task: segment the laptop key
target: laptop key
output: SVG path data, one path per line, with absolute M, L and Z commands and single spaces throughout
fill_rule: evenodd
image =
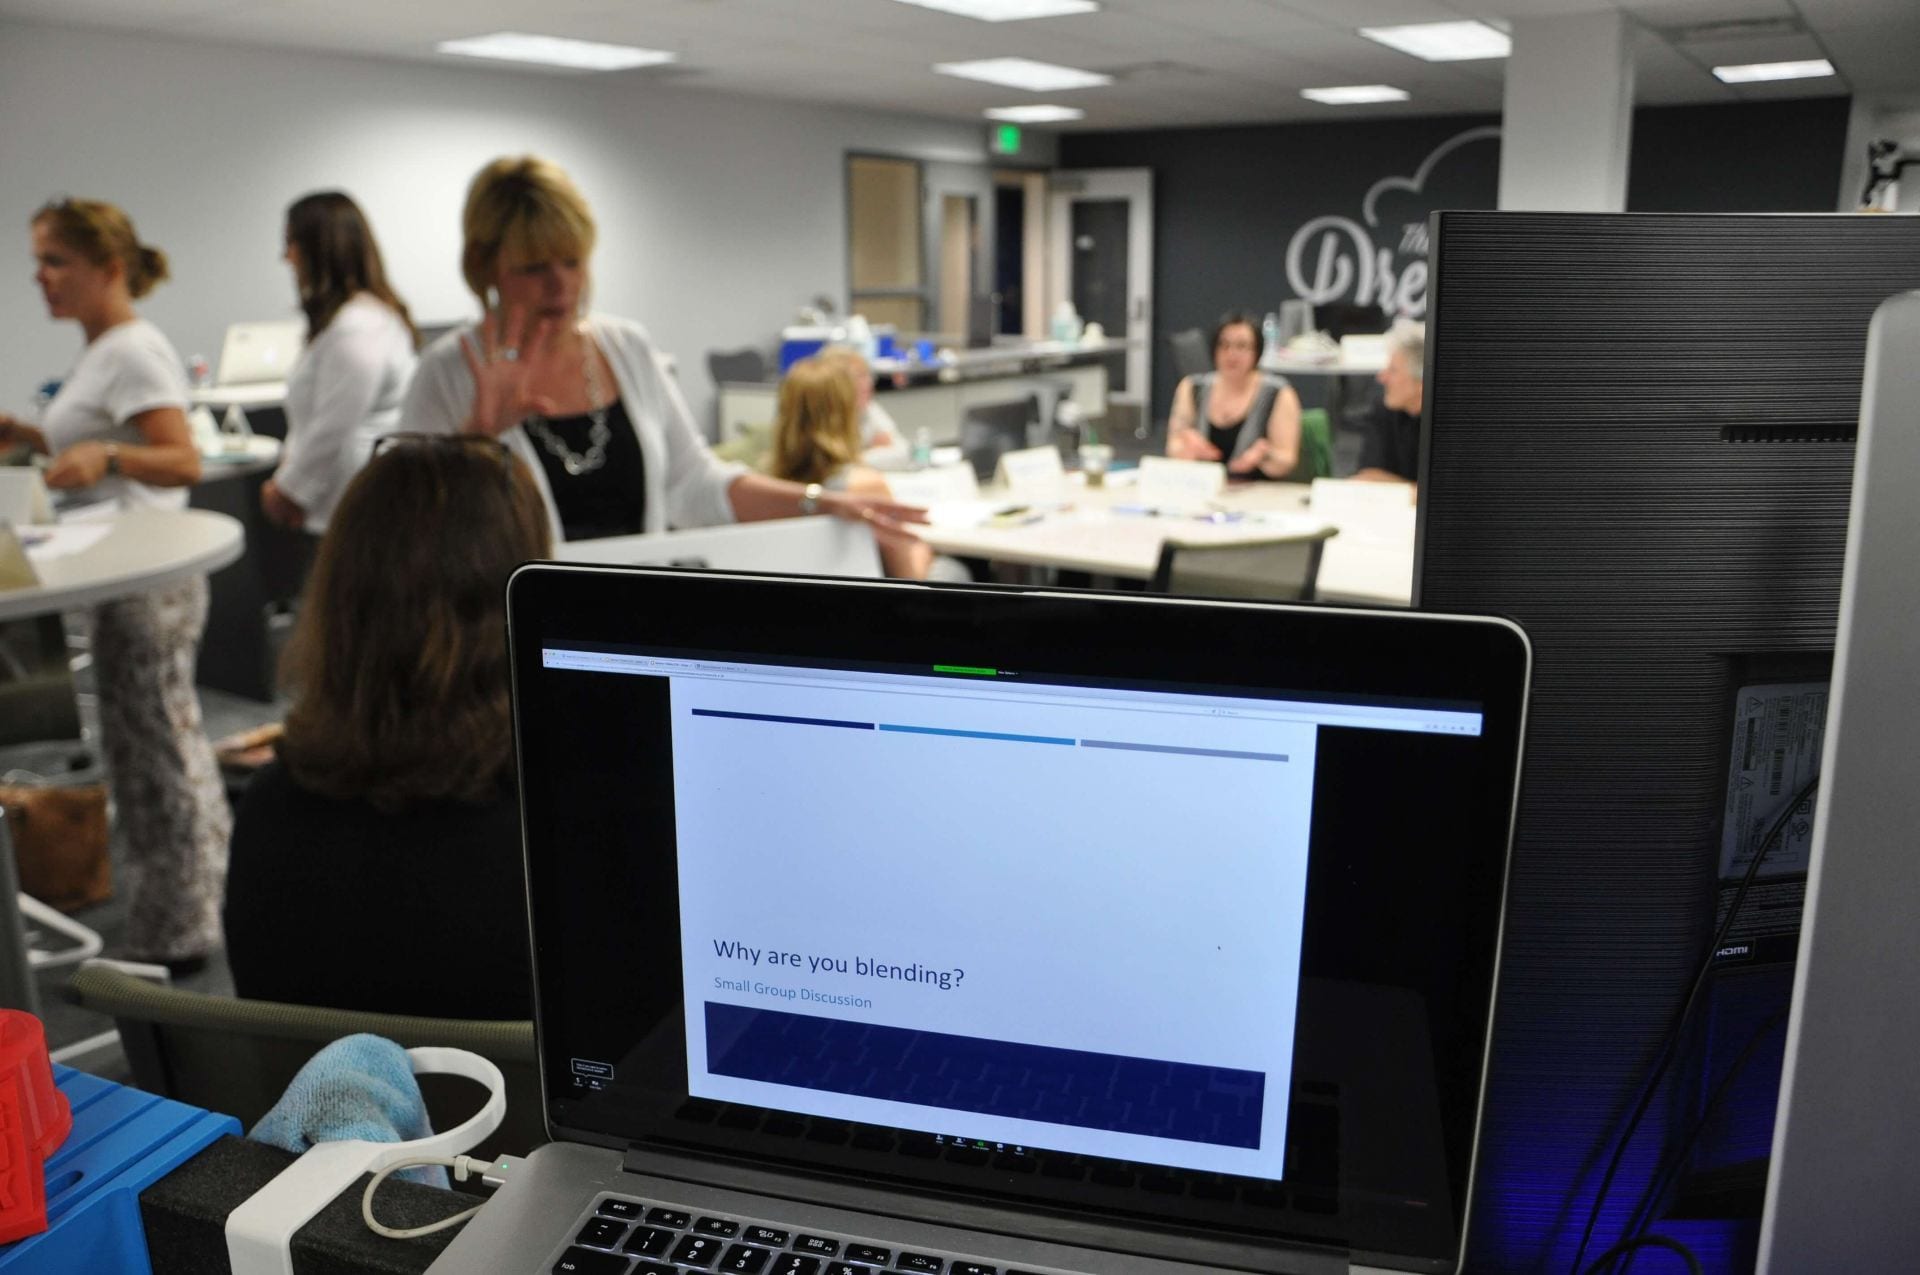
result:
M 939 1275 L 944 1264 L 942 1259 L 922 1254 L 902 1252 L 895 1262 L 896 1269 L 902 1272 L 910 1272 L 916 1274 Z M 992 1267 L 978 1268 L 978 1275 L 996 1275 Z M 954 1268 L 957 1272 L 960 1268 L 957 1263 Z
M 775 1255 L 775 1261 L 765 1275 L 816 1275 L 820 1266 L 820 1259 L 788 1253 Z
M 674 1250 L 669 1260 L 678 1265 L 697 1267 L 709 1267 L 717 1259 L 721 1247 L 717 1239 L 701 1236 L 685 1236 Z
M 576 1238 L 575 1244 L 607 1249 L 615 1248 L 627 1232 L 627 1223 L 614 1218 L 596 1217 L 587 1222 Z
M 875 1275 L 871 1267 L 856 1266 L 851 1263 L 842 1261 L 835 1261 L 828 1264 L 822 1275 Z
M 883 1267 L 890 1262 L 891 1250 L 869 1245 L 857 1244 L 848 1244 L 845 1255 L 846 1259 L 851 1262 Z
M 809 1235 L 803 1235 L 794 1241 L 793 1248 L 796 1252 L 827 1257 L 838 1256 L 841 1244 L 837 1240 Z
M 659 1257 L 665 1255 L 675 1237 L 671 1232 L 644 1226 L 636 1227 L 623 1246 L 627 1253 L 645 1257 Z
M 731 1238 L 738 1234 L 741 1225 L 734 1221 L 703 1216 L 692 1228 L 696 1233 L 727 1238 Z
M 633 1271 L 628 1275 L 681 1275 L 673 1267 L 655 1262 L 643 1261 L 636 1265 Z
M 741 1275 L 759 1275 L 772 1255 L 768 1250 L 737 1243 L 728 1250 L 718 1267 L 720 1271 L 737 1273 Z
M 684 1229 L 691 1223 L 691 1215 L 685 1212 L 663 1208 L 653 1208 L 647 1215 L 646 1220 L 651 1224 L 676 1229 Z
M 604 1199 L 597 1204 L 596 1211 L 603 1216 L 617 1218 L 629 1221 L 639 1221 L 644 1213 L 644 1205 L 636 1201 L 621 1199 Z
M 618 1254 L 575 1247 L 567 1250 L 551 1269 L 553 1275 L 623 1275 L 626 1269 L 627 1259 Z
M 776 1248 L 784 1247 L 790 1237 L 788 1232 L 764 1226 L 748 1226 L 741 1237 L 745 1242 Z

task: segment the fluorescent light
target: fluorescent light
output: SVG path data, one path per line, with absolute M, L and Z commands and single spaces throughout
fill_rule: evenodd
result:
M 1724 83 L 1747 83 L 1769 81 L 1827 77 L 1836 74 L 1833 65 L 1826 59 L 1722 66 L 1713 68 L 1713 74 Z
M 1354 85 L 1319 88 L 1309 88 L 1301 90 L 1301 96 L 1309 100 L 1331 105 L 1360 104 L 1409 100 L 1410 94 L 1404 90 L 1384 85 Z
M 900 2 L 988 22 L 1015 21 L 1096 12 L 1100 6 L 1093 0 L 900 0 Z
M 472 57 L 548 65 L 580 70 L 609 71 L 673 62 L 678 55 L 671 52 L 518 32 L 498 32 L 488 35 L 444 41 L 436 46 L 439 52 Z
M 1443 22 L 1360 29 L 1359 35 L 1428 61 L 1452 61 L 1510 57 L 1511 41 L 1507 34 L 1487 24 L 1476 21 Z
M 986 109 L 985 114 L 988 118 L 1017 123 L 1046 123 L 1084 119 L 1085 111 L 1078 108 L 1048 104 L 1028 105 Z
M 933 69 L 939 73 L 1035 92 L 1051 92 L 1111 84 L 1112 76 L 1020 58 L 997 58 L 964 62 L 936 64 Z

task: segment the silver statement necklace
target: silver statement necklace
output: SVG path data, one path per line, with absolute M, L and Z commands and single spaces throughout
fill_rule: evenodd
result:
M 526 419 L 525 426 L 547 453 L 559 461 L 569 477 L 579 477 L 599 469 L 605 464 L 606 450 L 612 436 L 608 421 L 611 403 L 595 406 L 600 401 L 600 388 L 595 359 L 585 331 L 580 332 L 590 425 L 587 450 L 583 453 L 573 451 L 561 437 L 551 429 L 543 415 L 535 414 Z

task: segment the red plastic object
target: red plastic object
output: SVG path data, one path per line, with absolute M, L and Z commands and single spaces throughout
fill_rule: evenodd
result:
M 68 1100 L 55 1085 L 42 1023 L 24 1010 L 0 1010 L 0 1245 L 47 1230 L 44 1163 L 69 1135 L 73 1122 Z

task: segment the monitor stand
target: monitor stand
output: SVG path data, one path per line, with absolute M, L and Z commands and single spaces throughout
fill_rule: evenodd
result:
M 1920 1055 L 1920 997 L 1915 994 L 1915 924 L 1920 915 L 1920 855 L 1915 846 L 1914 758 L 1920 757 L 1920 670 L 1914 624 L 1920 598 L 1920 291 L 1895 296 L 1877 309 L 1869 333 L 1835 660 L 1798 958 L 1757 1267 L 1759 1275 L 1811 1272 L 1920 1270 L 1920 1216 L 1913 1189 L 1920 1092 L 1913 1070 Z

